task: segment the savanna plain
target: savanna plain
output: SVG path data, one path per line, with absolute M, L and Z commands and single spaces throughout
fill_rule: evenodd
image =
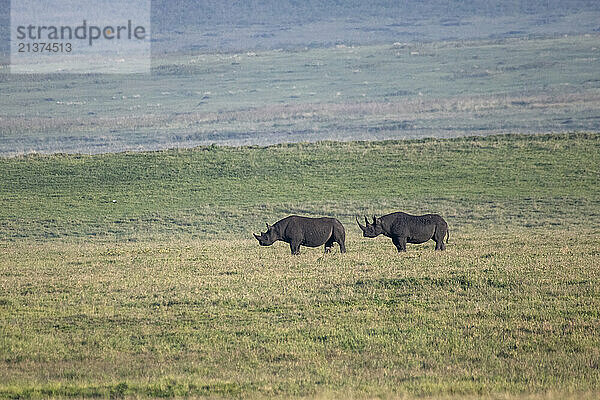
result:
M 236 52 L 182 51 L 154 58 L 152 75 L 12 75 L 0 66 L 0 398 L 146 398 L 169 397 L 251 398 L 403 398 L 594 399 L 600 397 L 600 136 L 598 130 L 600 95 L 598 33 L 578 35 L 502 37 L 479 40 L 447 40 L 355 46 L 348 44 Z M 399 255 L 388 238 L 364 239 L 353 218 L 399 210 L 415 214 L 438 212 L 449 222 L 450 236 L 446 252 L 433 252 L 433 242 L 412 246 Z M 251 235 L 288 214 L 338 217 L 347 228 L 347 254 L 304 248 L 300 256 L 291 256 L 285 243 L 260 248 Z
M 600 389 L 600 135 L 595 132 L 367 142 L 327 142 L 241 147 L 217 147 L 94 155 L 29 155 L 0 158 L 0 398 L 180 397 L 438 398 L 469 397 L 548 399 L 553 398 L 598 398 Z M 450 236 L 446 252 L 433 252 L 433 242 L 409 246 L 407 253 L 398 254 L 388 238 L 363 239 L 353 217 L 397 211 L 415 213 L 438 212 L 449 222 Z M 304 248 L 300 256 L 291 256 L 285 243 L 260 248 L 251 234 L 289 214 L 336 216 L 347 227 L 347 254 Z

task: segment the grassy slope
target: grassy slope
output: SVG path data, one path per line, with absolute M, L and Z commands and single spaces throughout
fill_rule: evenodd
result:
M 380 213 L 399 208 L 414 212 L 437 211 L 447 216 L 452 225 L 473 229 L 478 224 L 508 226 L 535 226 L 589 224 L 589 220 L 578 215 L 597 216 L 600 135 L 596 134 L 524 136 L 390 142 L 297 144 L 260 148 L 237 148 L 215 147 L 148 153 L 128 153 L 97 156 L 62 155 L 0 159 L 3 175 L 0 190 L 0 239 L 28 238 L 116 236 L 120 239 L 139 239 L 159 235 L 212 236 L 228 233 L 246 235 L 263 226 L 265 218 L 275 219 L 288 213 L 333 214 L 348 222 L 359 213 Z
M 2 159 L 0 273 L 0 397 L 164 395 L 285 396 L 426 396 L 546 393 L 596 396 L 600 387 L 600 292 L 598 175 L 600 135 L 511 136 L 411 142 L 302 144 L 264 148 L 200 148 L 194 150 L 96 156 L 36 156 Z M 433 253 L 431 244 L 410 247 L 407 254 L 397 255 L 388 239 L 360 239 L 356 228 L 347 223 L 349 253 L 323 256 L 320 249 L 306 249 L 300 257 L 291 257 L 285 244 L 260 249 L 250 238 L 250 231 L 260 229 L 263 218 L 275 219 L 289 212 L 332 214 L 349 223 L 354 213 L 394 210 L 438 211 L 448 218 L 452 230 L 448 252 Z

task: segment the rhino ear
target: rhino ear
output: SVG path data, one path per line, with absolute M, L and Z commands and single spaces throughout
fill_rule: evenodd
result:
M 266 225 L 268 231 L 271 227 L 267 222 Z

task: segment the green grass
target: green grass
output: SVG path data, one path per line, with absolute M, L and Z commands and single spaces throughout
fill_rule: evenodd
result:
M 405 395 L 418 396 L 596 392 L 600 389 L 600 314 L 599 269 L 600 237 L 597 230 L 517 230 L 454 235 L 445 254 L 434 253 L 431 246 L 412 246 L 407 254 L 398 255 L 388 240 L 365 240 L 351 233 L 348 253 L 323 256 L 318 249 L 292 258 L 283 244 L 261 249 L 250 239 L 231 241 L 199 240 L 107 245 L 51 243 L 2 245 L 0 268 L 3 293 L 0 300 L 1 335 L 0 397 L 105 396 L 116 394 L 143 396 L 200 395 L 256 397 L 271 396 L 363 397 Z
M 356 398 L 388 397 L 596 398 L 600 393 L 600 301 L 599 134 L 572 134 L 361 143 L 326 143 L 234 148 L 208 147 L 188 150 L 84 156 L 77 155 L 31 156 L 0 159 L 0 398 L 97 397 L 279 397 Z M 433 243 L 409 246 L 406 254 L 398 254 L 388 238 L 365 239 L 351 221 L 355 214 L 393 211 L 440 212 L 451 225 L 447 252 L 433 252 Z M 338 216 L 346 225 L 348 254 L 322 254 L 322 249 L 302 249 L 302 255 L 293 258 L 283 242 L 264 249 L 251 238 L 252 231 L 291 213 Z
M 435 211 L 443 214 L 453 227 L 478 228 L 521 226 L 563 226 L 596 224 L 599 208 L 600 134 L 564 134 L 531 136 L 505 136 L 448 140 L 429 139 L 420 141 L 297 144 L 258 148 L 201 147 L 196 149 L 143 153 L 128 153 L 93 156 L 74 155 L 32 156 L 0 159 L 2 182 L 0 189 L 0 238 L 7 241 L 22 238 L 116 238 L 122 240 L 143 240 L 150 237 L 217 237 L 225 233 L 245 237 L 264 226 L 265 219 L 275 219 L 290 213 L 335 215 L 348 224 L 359 214 L 380 214 L 398 209 L 414 213 Z

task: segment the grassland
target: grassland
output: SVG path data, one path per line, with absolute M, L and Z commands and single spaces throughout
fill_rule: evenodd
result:
M 587 225 L 597 217 L 600 136 L 596 134 L 566 134 L 560 135 L 514 136 L 447 140 L 396 141 L 348 143 L 287 144 L 267 147 L 200 147 L 192 150 L 98 155 L 35 155 L 0 159 L 0 168 L 3 173 L 0 189 L 0 236 L 1 240 L 65 238 L 115 238 L 121 240 L 173 237 L 218 237 L 224 233 L 243 236 L 264 226 L 264 220 L 290 213 L 335 215 L 350 223 L 355 215 L 381 213 L 399 208 L 413 211 L 442 210 L 453 226 L 486 228 L 514 226 L 534 227 Z
M 600 122 L 597 111 L 600 106 L 600 48 L 597 34 L 570 37 L 419 43 L 414 42 L 371 46 L 320 48 L 284 51 L 277 50 L 218 54 L 173 54 L 153 60 L 153 75 L 12 75 L 0 70 L 0 155 L 12 155 L 33 152 L 101 153 L 128 150 L 150 150 L 211 144 L 246 145 L 329 140 L 373 140 L 496 134 L 580 131 L 598 131 Z
M 441 140 L 300 144 L 265 147 L 202 147 L 197 149 L 98 155 L 33 155 L 0 159 L 0 398 L 95 397 L 300 397 L 335 398 L 393 397 L 596 398 L 600 393 L 600 169 L 600 134 L 521 135 Z M 447 252 L 435 253 L 432 244 L 411 246 L 406 254 L 397 254 L 388 239 L 363 239 L 351 222 L 354 214 L 384 212 L 399 209 L 416 213 L 436 210 L 447 218 L 451 230 Z M 284 243 L 261 249 L 251 238 L 251 232 L 289 213 L 338 216 L 348 230 L 348 253 L 323 255 L 321 249 L 307 249 L 293 258 Z

